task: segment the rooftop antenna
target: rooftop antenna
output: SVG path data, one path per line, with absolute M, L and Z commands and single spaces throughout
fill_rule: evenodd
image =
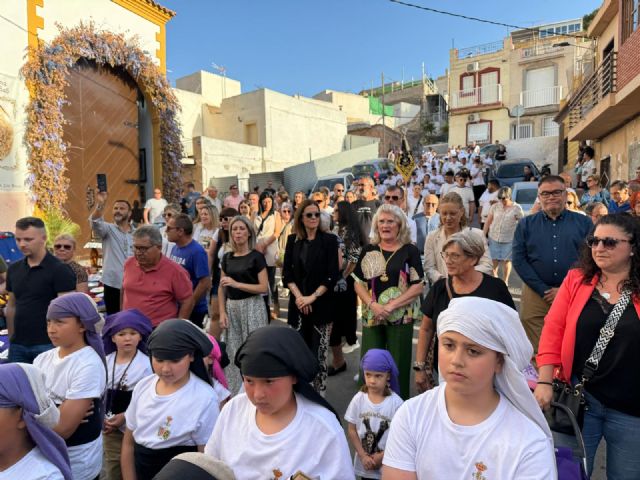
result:
M 212 61 L 211 66 L 221 74 L 223 78 L 222 85 L 222 99 L 226 98 L 226 67 L 217 65 L 214 61 L 213 63 Z

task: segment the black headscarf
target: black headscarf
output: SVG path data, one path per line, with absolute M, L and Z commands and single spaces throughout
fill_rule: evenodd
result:
M 210 377 L 204 365 L 203 358 L 209 355 L 214 346 L 205 333 L 188 320 L 176 319 L 170 319 L 162 322 L 150 335 L 147 344 L 147 348 L 151 356 L 161 360 L 177 360 L 191 354 L 194 358 L 189 367 L 192 372 L 208 384 L 212 385 Z
M 319 394 L 310 385 L 319 370 L 318 362 L 302 339 L 299 333 L 289 327 L 272 325 L 260 328 L 252 332 L 238 350 L 235 357 L 235 365 L 239 367 L 243 375 L 261 378 L 273 378 L 291 375 L 296 377 L 297 381 L 293 387 L 294 391 L 313 402 L 326 408 L 336 415 L 339 421 L 339 416 L 330 404 Z

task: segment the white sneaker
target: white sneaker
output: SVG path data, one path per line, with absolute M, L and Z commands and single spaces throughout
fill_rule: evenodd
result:
M 358 339 L 355 344 L 351 345 L 347 344 L 343 345 L 342 350 L 343 354 L 349 354 L 360 348 L 360 345 Z

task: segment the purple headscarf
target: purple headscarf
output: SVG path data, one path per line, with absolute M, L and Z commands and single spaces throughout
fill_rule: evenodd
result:
M 46 395 L 44 375 L 39 369 L 31 365 L 19 363 L 0 365 L 0 408 L 22 408 L 22 417 L 26 425 L 30 437 L 45 457 L 60 470 L 65 480 L 71 480 L 72 476 L 66 444 L 62 438 L 52 430 L 59 421 L 59 413 L 57 407 Z
M 399 371 L 391 354 L 387 350 L 381 349 L 371 349 L 366 352 L 361 361 L 361 370 L 366 371 L 385 372 L 390 373 L 390 389 L 400 395 L 400 388 L 398 379 Z
M 90 296 L 84 293 L 72 292 L 58 297 L 51 301 L 48 308 L 47 315 L 47 319 L 59 319 L 67 317 L 77 317 L 85 329 L 85 339 L 88 345 L 92 347 L 100 357 L 105 365 L 106 370 L 105 356 L 102 339 L 96 331 L 95 325 L 102 320 L 95 303 Z
M 106 317 L 104 327 L 102 331 L 102 336 L 105 354 L 108 355 L 117 350 L 117 348 L 111 337 L 126 328 L 130 328 L 138 332 L 142 337 L 137 347 L 142 353 L 147 353 L 146 345 L 148 337 L 152 330 L 151 320 L 137 309 L 133 308 L 124 310 Z

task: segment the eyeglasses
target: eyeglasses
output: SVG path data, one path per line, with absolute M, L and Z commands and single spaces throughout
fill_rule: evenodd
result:
M 425 205 L 430 206 L 434 206 L 434 207 L 438 205 L 436 203 L 426 202 Z
M 572 206 L 574 202 L 572 201 L 567 201 L 566 203 L 567 205 Z
M 72 245 L 64 244 L 55 244 L 54 247 L 54 249 L 58 250 L 63 249 L 68 251 L 72 250 L 73 246 Z
M 546 199 L 552 197 L 552 196 L 557 197 L 562 195 L 566 190 L 564 189 L 557 189 L 559 190 L 547 191 L 543 191 L 538 194 L 541 198 L 545 198 Z
M 390 200 L 397 201 L 401 198 L 400 197 L 396 195 L 385 195 L 384 199 L 388 201 Z
M 134 251 L 139 252 L 144 254 L 150 249 L 156 246 L 157 245 L 145 246 L 133 245 L 133 247 Z
M 173 216 L 173 213 L 167 212 L 168 213 L 164 213 L 163 212 L 162 217 L 166 218 L 169 217 L 169 218 Z
M 320 212 L 308 212 L 310 213 L 305 213 L 304 215 L 307 219 L 318 218 L 321 216 Z
M 457 253 L 444 252 L 440 252 L 441 257 L 446 261 L 446 260 L 450 260 L 451 261 L 456 262 L 463 258 L 465 256 Z
M 344 192 L 344 189 L 336 189 L 336 192 Z
M 610 250 L 615 249 L 618 244 L 622 242 L 630 243 L 630 240 L 624 239 L 617 239 L 610 237 L 601 238 L 594 236 L 589 236 L 586 240 L 587 246 L 591 248 L 596 248 L 601 242 L 605 249 Z
M 281 212 L 285 213 L 285 212 L 287 213 L 291 213 L 291 210 L 289 209 L 282 209 Z
M 219 218 L 221 219 L 219 220 L 224 221 L 228 221 L 232 218 L 234 217 L 226 216 L 224 216 Z

